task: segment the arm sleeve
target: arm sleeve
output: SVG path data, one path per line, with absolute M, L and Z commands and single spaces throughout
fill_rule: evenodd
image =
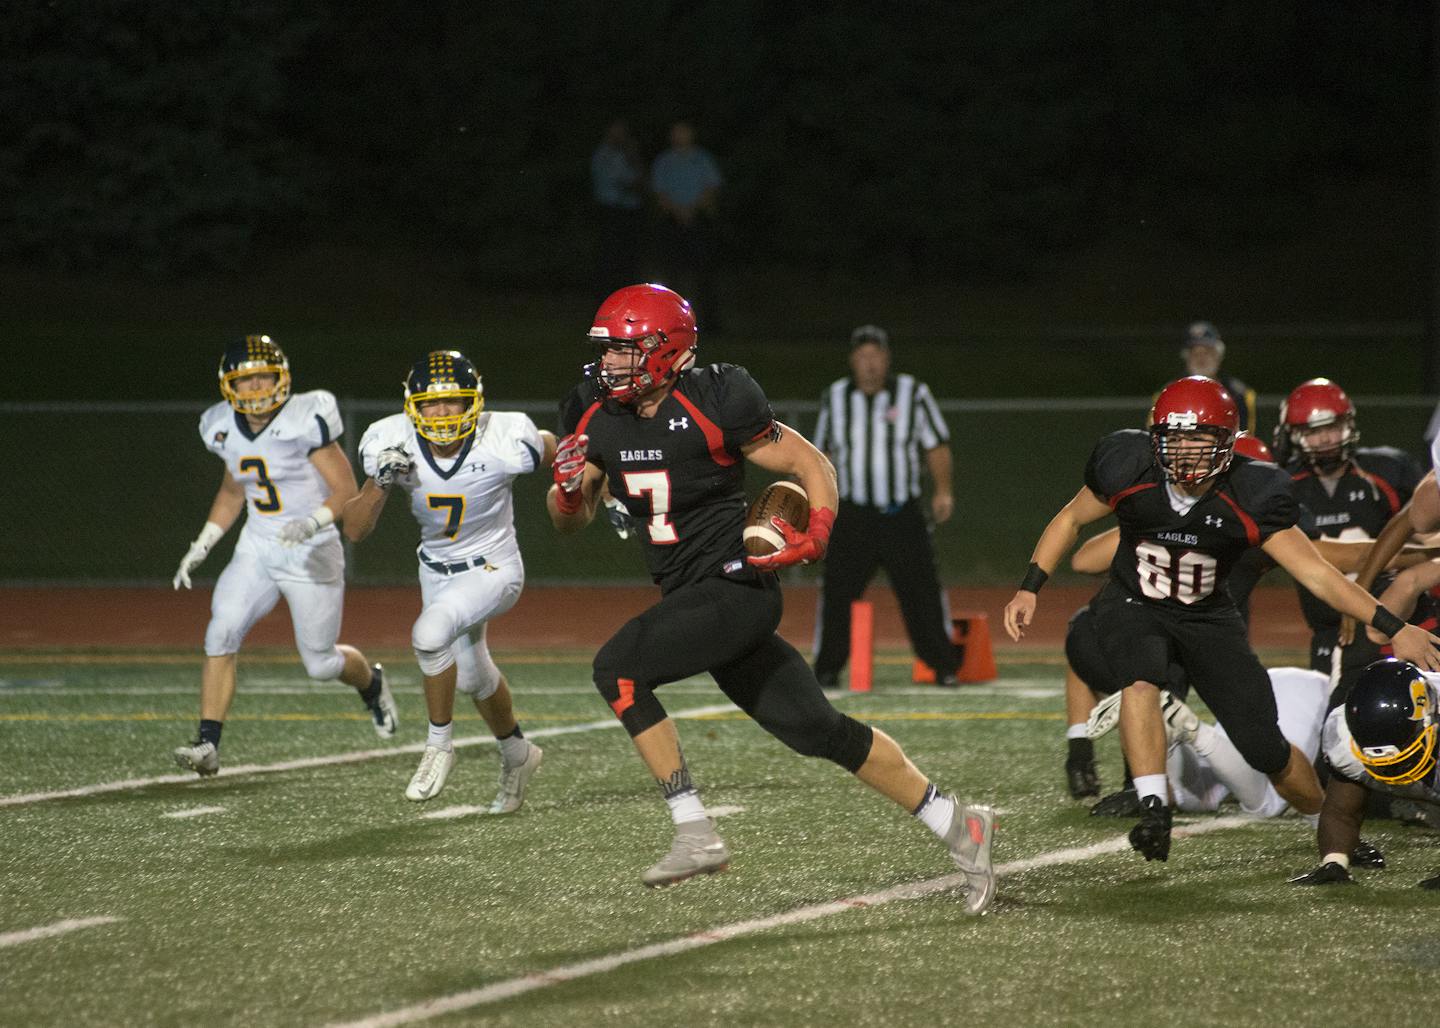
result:
M 737 455 L 742 447 L 772 427 L 775 420 L 773 411 L 765 393 L 745 368 L 733 365 L 724 365 L 719 368 L 719 387 L 717 395 L 722 433 L 726 450 Z
M 513 475 L 529 474 L 539 467 L 543 450 L 543 444 L 537 428 L 527 415 L 517 413 L 509 416 L 506 437 L 506 444 L 503 448 L 502 456 L 507 472 Z
M 949 441 L 948 427 L 927 385 L 923 383 L 917 383 L 915 394 L 915 403 L 918 415 L 916 427 L 918 439 L 923 449 L 928 451 Z

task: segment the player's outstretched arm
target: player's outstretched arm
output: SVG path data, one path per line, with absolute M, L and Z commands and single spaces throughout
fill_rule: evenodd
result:
M 1410 501 L 1390 520 L 1377 538 L 1356 575 L 1355 582 L 1363 590 L 1369 590 L 1381 570 L 1395 558 L 1411 535 L 1428 533 L 1440 526 L 1440 492 L 1433 471 L 1426 474 L 1417 485 Z M 1342 619 L 1339 631 L 1339 643 L 1347 646 L 1354 638 L 1355 620 L 1346 614 Z
M 1032 620 L 1037 604 L 1037 592 L 1076 541 L 1081 528 L 1111 513 L 1111 507 L 1087 487 L 1082 487 L 1075 495 L 1051 520 L 1043 532 L 1032 554 L 1030 565 L 1015 595 L 1004 609 L 1004 626 L 1012 641 L 1019 641 Z
M 1084 542 L 1071 557 L 1070 565 L 1073 571 L 1086 574 L 1103 574 L 1110 568 L 1119 544 L 1119 530 L 1118 525 L 1099 533 Z
M 345 537 L 352 542 L 361 542 L 373 533 L 388 496 L 388 490 L 380 486 L 373 477 L 367 479 L 356 495 L 346 503 L 341 516 L 342 531 Z
M 747 557 L 749 565 L 768 570 L 815 562 L 824 557 L 838 508 L 838 492 L 835 471 L 829 459 L 802 435 L 777 420 L 771 431 L 747 444 L 742 451 L 748 460 L 766 470 L 798 479 L 809 500 L 809 524 L 803 532 L 775 518 L 773 522 L 782 534 L 786 544 L 772 555 Z
M 233 478 L 226 467 L 222 472 L 222 479 L 204 525 L 196 538 L 192 541 L 180 563 L 171 583 L 174 589 L 192 588 L 190 574 L 203 562 L 212 548 L 237 520 L 245 504 L 244 487 Z
M 1293 527 L 1274 534 L 1261 547 L 1294 577 L 1296 581 L 1332 608 L 1361 622 L 1371 624 L 1390 640 L 1396 656 L 1410 661 L 1427 670 L 1440 670 L 1440 639 L 1415 626 L 1407 625 L 1361 587 L 1348 579 L 1324 559 L 1300 529 Z
M 1292 885 L 1311 885 L 1353 884 L 1349 871 L 1349 856 L 1359 842 L 1366 800 L 1366 790 L 1360 785 L 1332 775 L 1327 784 L 1317 832 L 1317 846 L 1321 856 L 1319 865 L 1307 873 L 1289 880 Z

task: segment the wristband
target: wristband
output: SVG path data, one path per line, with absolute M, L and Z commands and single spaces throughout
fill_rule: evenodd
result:
M 1019 590 L 1038 593 L 1050 576 L 1033 560 L 1029 565 L 1025 574 L 1019 586 Z
M 336 518 L 332 509 L 325 505 L 320 506 L 308 516 L 316 524 L 316 532 L 334 523 Z
M 1392 638 L 1406 626 L 1405 622 L 1382 605 L 1378 604 L 1370 621 L 1371 625 L 1384 635 Z
M 568 515 L 572 515 L 580 511 L 582 504 L 582 494 L 580 489 L 569 492 L 557 485 L 556 490 L 556 505 L 559 512 Z
M 223 537 L 225 530 L 215 523 L 207 521 L 194 542 L 199 545 L 203 546 L 207 551 Z
M 1331 863 L 1335 863 L 1348 870 L 1350 865 L 1350 858 L 1349 854 L 1336 852 L 1332 852 L 1325 855 L 1322 859 L 1321 864 Z

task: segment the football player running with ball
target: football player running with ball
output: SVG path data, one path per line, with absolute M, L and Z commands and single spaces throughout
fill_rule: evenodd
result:
M 200 719 L 197 740 L 174 751 L 175 762 L 204 776 L 217 774 L 222 727 L 235 693 L 237 653 L 249 630 L 285 596 L 292 619 L 297 647 L 310 678 L 323 681 L 337 678 L 355 688 L 370 712 L 376 733 L 383 739 L 395 736 L 397 711 L 379 664 L 371 665 L 357 648 L 337 644 L 343 613 L 344 553 L 335 522 L 356 489 L 353 471 L 337 440 L 343 427 L 334 396 L 323 389 L 291 395 L 291 375 L 285 354 L 267 335 L 250 335 L 226 350 L 218 370 L 223 401 L 206 410 L 200 421 L 201 440 L 226 466 L 204 527 L 185 555 L 173 579 L 174 588 L 191 588 L 190 576 L 247 507 L 249 512 L 231 560 L 214 585 L 202 673 Z
M 1125 687 L 1119 722 L 1121 741 L 1141 803 L 1141 820 L 1130 832 L 1130 844 L 1149 860 L 1166 860 L 1170 848 L 1171 815 L 1165 766 L 1166 736 L 1159 689 L 1174 658 L 1248 763 L 1269 777 L 1279 795 L 1304 815 L 1318 814 L 1322 796 L 1313 765 L 1282 735 L 1267 674 L 1249 646 L 1245 624 L 1225 584 L 1232 568 L 1250 548 L 1259 546 L 1320 601 L 1370 623 L 1390 638 L 1397 654 L 1431 669 L 1440 668 L 1440 639 L 1402 621 L 1324 560 L 1296 523 L 1298 514 L 1288 473 L 1271 464 L 1233 457 L 1239 419 L 1234 401 L 1219 383 L 1194 375 L 1169 384 L 1159 395 L 1151 413 L 1149 431 L 1123 430 L 1102 438 L 1089 459 L 1083 487 L 1045 528 L 1019 589 L 1003 612 L 1007 633 L 1017 641 L 1034 618 L 1038 590 L 1076 540 L 1080 527 L 1115 512 L 1121 534 L 1107 583 L 1092 605 L 1104 654 Z
M 515 718 L 508 683 L 490 655 L 486 639 L 487 622 L 511 609 L 523 591 L 524 571 L 513 522 L 513 484 L 517 477 L 550 465 L 556 447 L 553 433 L 539 431 L 523 413 L 485 411 L 481 380 L 473 364 L 458 351 L 434 351 L 414 365 L 405 382 L 404 411 L 374 422 L 363 435 L 359 453 L 368 480 L 345 510 L 345 533 L 354 542 L 371 534 L 393 486 L 408 492 L 410 509 L 422 532 L 417 552 L 423 609 L 412 630 L 412 645 L 423 676 L 429 724 L 426 748 L 404 795 L 420 803 L 439 795 L 456 760 L 451 736 L 456 688 L 468 695 L 498 742 L 501 765 L 499 790 L 488 812 L 503 815 L 521 809 L 529 780 L 540 766 L 543 750 L 525 738 Z
M 588 335 L 598 354 L 587 379 L 562 404 L 563 431 L 547 503 L 559 531 L 577 532 L 593 519 L 605 483 L 640 525 L 648 567 L 662 594 L 656 604 L 619 628 L 593 659 L 594 684 L 621 722 L 668 803 L 675 833 L 671 850 L 641 876 L 652 888 L 723 870 L 730 859 L 690 775 L 674 725 L 655 694 L 659 686 L 708 671 L 728 698 L 770 733 L 800 754 L 831 760 L 922 820 L 945 843 L 967 882 L 966 912 L 982 914 L 995 893 L 991 854 L 993 812 L 989 806 L 965 804 L 936 790 L 889 736 L 834 710 L 804 657 L 776 633 L 782 605 L 777 569 L 823 558 L 838 502 L 833 467 L 805 438 L 776 421 L 765 394 L 745 369 L 727 363 L 695 368 L 696 326 L 689 302 L 661 285 L 638 285 L 621 289 L 602 303 Z M 748 461 L 769 472 L 796 477 L 811 502 L 808 532 L 776 520 L 786 544 L 774 554 L 747 558 L 741 537 L 745 512 L 744 465 Z

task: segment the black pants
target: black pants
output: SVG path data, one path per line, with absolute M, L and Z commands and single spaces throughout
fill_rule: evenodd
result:
M 825 563 L 819 613 L 819 637 L 814 664 L 817 675 L 834 676 L 849 660 L 851 616 L 851 603 L 861 597 L 878 568 L 883 566 L 894 589 L 914 652 L 941 677 L 955 674 L 958 664 L 942 604 L 935 559 L 929 533 L 918 502 L 912 500 L 890 515 L 875 508 L 841 501 Z

